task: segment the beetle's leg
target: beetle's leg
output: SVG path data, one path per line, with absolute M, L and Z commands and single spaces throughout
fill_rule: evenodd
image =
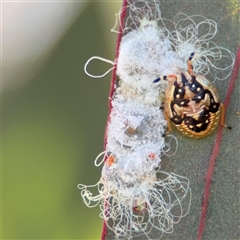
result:
M 224 126 L 225 124 L 225 108 L 223 104 L 221 102 L 220 107 L 221 111 L 220 112 L 220 122 L 221 126 Z
M 167 80 L 172 79 L 177 80 L 177 75 L 173 74 L 169 74 L 171 75 L 161 76 L 153 81 L 153 83 L 156 83 L 162 80 L 169 81 Z
M 177 78 L 177 75 L 173 74 L 169 74 L 171 75 L 163 76 L 166 78 L 163 80 L 167 80 L 172 79 L 177 80 L 178 76 Z
M 225 107 L 221 102 L 220 106 L 221 110 L 220 115 L 220 125 L 226 128 L 231 129 L 232 129 L 232 127 L 225 124 Z
M 193 75 L 193 68 L 192 61 L 194 54 L 195 53 L 191 53 L 189 58 L 187 62 L 188 66 L 188 73 L 191 75 Z
M 171 122 L 166 112 L 167 111 L 164 111 L 164 115 L 167 122 L 167 130 L 165 134 L 166 135 L 168 135 L 172 130 Z
M 164 108 L 164 103 L 162 103 L 162 105 L 160 107 L 161 110 L 163 111 L 165 119 L 166 119 L 167 123 L 167 132 L 166 130 L 165 134 L 163 134 L 164 137 L 172 131 L 171 121 L 170 120 Z

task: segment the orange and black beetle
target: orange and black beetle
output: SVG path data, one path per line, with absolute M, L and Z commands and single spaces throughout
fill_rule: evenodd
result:
M 192 60 L 194 53 L 192 53 L 188 61 L 188 72 L 183 72 L 179 75 L 170 75 L 154 80 L 155 83 L 162 79 L 168 81 L 169 83 L 165 94 L 164 107 L 165 116 L 168 121 L 168 130 L 171 131 L 171 126 L 169 120 L 175 125 L 180 132 L 190 137 L 201 138 L 211 134 L 216 127 L 220 120 L 221 125 L 224 125 L 224 117 L 225 113 L 223 104 L 220 103 L 218 92 L 214 86 L 204 77 L 193 73 Z

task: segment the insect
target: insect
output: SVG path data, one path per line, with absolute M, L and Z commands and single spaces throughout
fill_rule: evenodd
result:
M 194 54 L 192 52 L 187 62 L 188 68 L 187 72 L 182 72 L 178 75 L 167 75 L 154 80 L 154 84 L 162 79 L 169 82 L 165 95 L 164 108 L 165 116 L 168 122 L 168 130 L 172 131 L 170 120 L 175 125 L 178 130 L 188 137 L 201 138 L 207 136 L 212 133 L 220 121 L 220 124 L 224 126 L 224 120 L 225 114 L 224 105 L 220 102 L 218 93 L 215 87 L 203 76 L 194 74 L 193 70 L 192 61 Z

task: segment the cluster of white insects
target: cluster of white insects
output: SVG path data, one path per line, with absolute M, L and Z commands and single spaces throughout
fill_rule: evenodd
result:
M 98 183 L 91 186 L 79 184 L 84 202 L 88 207 L 100 206 L 101 214 L 109 229 L 113 231 L 116 239 L 130 239 L 137 235 L 145 235 L 147 239 L 151 239 L 152 230 L 157 229 L 160 235 L 164 233 L 171 233 L 175 224 L 188 213 L 191 199 L 191 191 L 189 185 L 189 180 L 185 177 L 163 171 L 160 166 L 162 154 L 166 154 L 167 145 L 165 134 L 169 125 L 167 121 L 171 121 L 184 133 L 189 136 L 202 137 L 212 132 L 220 117 L 220 105 L 216 89 L 202 76 L 212 74 L 212 81 L 217 80 L 217 75 L 211 69 L 226 71 L 225 79 L 229 76 L 234 60 L 233 54 L 226 49 L 214 45 L 210 40 L 217 34 L 217 26 L 215 22 L 200 16 L 191 17 L 179 13 L 174 20 L 174 30 L 170 32 L 165 26 L 161 16 L 159 5 L 155 2 L 135 1 L 127 5 L 128 17 L 125 21 L 127 27 L 120 26 L 124 34 L 121 41 L 118 59 L 112 64 L 116 64 L 118 80 L 116 81 L 114 94 L 111 100 L 112 107 L 107 128 L 107 143 L 104 152 L 98 155 L 95 161 L 96 166 L 103 164 L 102 175 Z M 229 65 L 223 69 L 217 67 L 216 62 L 223 59 L 229 61 Z M 99 194 L 95 196 L 90 192 L 90 187 L 98 187 Z M 203 26 L 207 29 L 205 33 L 199 34 L 199 29 Z M 204 134 L 198 134 L 205 125 Z M 173 120 L 180 117 L 181 123 Z M 214 122 L 214 125 L 209 125 L 207 121 Z M 165 112 L 160 108 L 164 105 Z

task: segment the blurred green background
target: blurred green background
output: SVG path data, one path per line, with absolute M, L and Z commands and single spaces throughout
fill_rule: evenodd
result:
M 77 188 L 77 183 L 94 184 L 100 179 L 101 168 L 96 168 L 93 162 L 95 158 L 103 149 L 103 140 L 108 108 L 108 96 L 111 74 L 101 79 L 93 79 L 84 74 L 83 67 L 85 63 L 91 56 L 96 55 L 113 60 L 115 53 L 116 34 L 109 32 L 115 21 L 114 14 L 120 9 L 121 1 L 116 2 L 108 2 L 88 3 L 83 11 L 79 11 L 78 17 L 64 35 L 51 50 L 38 72 L 33 74 L 29 68 L 30 81 L 12 90 L 4 90 L 4 82 L 2 94 L 2 239 L 99 239 L 101 234 L 102 220 L 99 216 L 99 208 L 88 209 L 83 203 L 80 192 Z M 101 74 L 110 66 L 99 62 L 92 62 L 88 71 L 94 74 Z

